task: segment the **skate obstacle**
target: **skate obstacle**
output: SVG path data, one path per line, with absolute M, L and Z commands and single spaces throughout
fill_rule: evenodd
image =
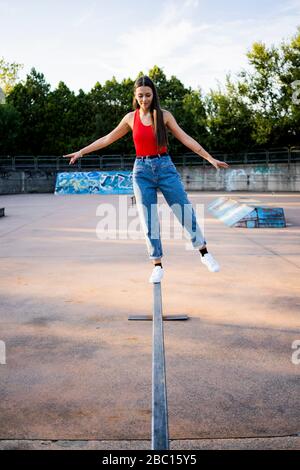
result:
M 152 337 L 152 410 L 151 433 L 151 450 L 169 450 L 169 445 L 168 413 L 167 396 L 166 371 L 165 364 L 164 335 L 163 320 L 188 320 L 188 315 L 169 315 L 163 316 L 162 303 L 161 282 L 153 283 L 153 315 L 128 316 L 128 320 L 153 320 Z
M 286 227 L 286 223 L 283 208 L 263 206 L 259 206 L 259 201 L 252 201 L 246 198 L 247 204 L 243 202 L 243 198 L 235 199 L 228 197 L 219 197 L 210 204 L 209 204 L 208 209 L 213 215 L 223 221 L 227 225 L 233 227 L 255 228 L 272 227 L 277 228 Z

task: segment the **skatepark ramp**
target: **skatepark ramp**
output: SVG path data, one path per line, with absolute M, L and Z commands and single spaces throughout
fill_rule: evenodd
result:
M 233 227 L 257 228 L 270 227 L 277 228 L 286 227 L 286 223 L 283 208 L 263 206 L 259 206 L 259 201 L 254 201 L 248 200 L 247 203 L 242 202 L 241 199 L 235 199 L 228 197 L 222 196 L 213 201 L 208 207 L 208 210 L 216 217 L 223 221 L 227 225 Z

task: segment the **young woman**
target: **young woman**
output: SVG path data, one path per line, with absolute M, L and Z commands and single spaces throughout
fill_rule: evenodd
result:
M 201 157 L 207 160 L 216 168 L 228 168 L 228 164 L 212 157 L 200 144 L 181 129 L 173 116 L 169 111 L 161 109 L 158 95 L 155 85 L 147 75 L 136 80 L 134 86 L 133 111 L 125 115 L 117 127 L 108 134 L 79 151 L 63 156 L 70 159 L 69 164 L 74 164 L 76 160 L 84 155 L 108 146 L 132 130 L 136 154 L 133 170 L 133 187 L 140 219 L 144 231 L 149 257 L 155 265 L 148 282 L 160 282 L 163 276 L 163 270 L 161 260 L 163 256 L 157 207 L 157 189 L 160 189 L 167 202 L 184 228 L 188 231 L 192 245 L 200 251 L 202 263 L 212 272 L 216 272 L 220 269 L 218 263 L 208 251 L 206 241 L 197 222 L 194 210 L 188 198 L 179 174 L 176 169 L 167 150 L 168 140 L 166 128 L 170 130 L 177 139 Z

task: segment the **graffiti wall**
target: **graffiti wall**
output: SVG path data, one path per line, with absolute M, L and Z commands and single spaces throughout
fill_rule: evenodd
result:
M 212 165 L 205 167 L 181 167 L 177 168 L 187 191 L 257 191 L 261 192 L 270 191 L 300 191 L 300 162 L 289 164 L 282 163 L 265 165 L 232 165 L 226 170 L 222 169 L 216 170 Z M 101 171 L 79 172 L 62 172 L 57 174 L 55 170 L 26 170 L 22 171 L 4 170 L 0 168 L 0 194 L 37 193 L 72 194 L 80 193 L 133 194 L 132 179 L 132 171 Z
M 221 169 L 217 170 L 211 166 L 207 167 L 184 167 L 179 169 L 186 189 L 190 190 L 211 191 L 209 190 L 226 191 L 257 191 L 261 192 L 270 191 L 300 191 L 300 163 L 289 164 L 281 163 L 269 163 L 271 164 L 235 165 L 232 164 L 227 170 Z
M 93 171 L 91 172 L 66 172 L 58 173 L 56 179 L 55 194 L 133 194 L 132 179 L 132 171 Z

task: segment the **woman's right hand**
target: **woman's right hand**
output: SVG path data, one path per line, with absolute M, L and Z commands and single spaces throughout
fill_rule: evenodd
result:
M 81 152 L 82 151 L 78 151 L 70 154 L 64 155 L 63 154 L 63 158 L 70 158 L 70 160 L 69 165 L 74 164 L 77 160 L 83 156 Z

